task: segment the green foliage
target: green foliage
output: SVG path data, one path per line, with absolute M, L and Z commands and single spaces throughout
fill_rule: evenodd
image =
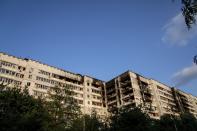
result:
M 73 122 L 73 123 L 69 131 L 103 131 L 105 130 L 105 126 L 103 122 L 101 122 L 101 121 L 98 117 L 96 113 L 95 112 L 91 115 L 83 115 L 79 118 L 74 121 Z
M 177 131 L 178 117 L 177 117 L 170 115 L 166 115 L 162 116 L 160 120 L 156 121 L 155 122 L 155 127 L 154 127 L 156 131 Z
M 140 108 L 125 108 L 117 109 L 117 112 L 110 118 L 110 122 L 103 122 L 94 111 L 91 115 L 82 115 L 76 102 L 71 96 L 73 95 L 71 90 L 66 87 L 62 88 L 53 88 L 53 90 L 49 92 L 49 96 L 45 102 L 39 98 L 36 99 L 29 95 L 27 88 L 23 89 L 19 88 L 9 88 L 1 84 L 0 85 L 0 130 L 3 131 L 146 131 L 196 131 L 197 127 L 197 119 L 193 115 L 188 113 L 184 113 L 179 116 L 167 115 L 162 116 L 160 120 L 154 120 L 149 117 L 146 113 L 142 112 Z
M 156 131 L 196 131 L 197 127 L 197 120 L 192 114 L 186 113 L 184 113 L 179 116 L 167 115 L 162 116 L 161 119 L 155 122 L 155 127 L 154 127 Z
M 188 113 L 185 113 L 180 115 L 180 120 L 178 124 L 178 127 L 179 131 L 196 131 L 197 129 L 197 120 L 192 114 Z
M 28 94 L 28 90 L 26 89 L 23 90 L 19 88 L 9 88 L 1 84 L 0 87 L 0 127 L 1 131 L 43 131 L 48 130 L 48 123 L 50 120 L 50 118 L 47 112 L 43 106 L 43 102 L 39 99 L 35 99 Z
M 59 87 L 50 88 L 52 89 L 48 91 L 49 95 L 46 101 L 45 106 L 49 113 L 52 117 L 52 124 L 51 126 L 52 130 L 64 131 L 65 130 L 69 128 L 74 120 L 78 118 L 80 115 L 81 114 L 80 109 L 73 97 L 74 92 L 73 94 L 72 90 L 65 86 L 61 88 Z
M 125 109 L 121 109 L 118 113 L 113 116 L 112 115 L 111 122 L 111 131 L 130 131 L 128 130 L 137 131 L 142 131 L 146 130 L 147 131 L 151 129 L 151 120 L 149 116 L 141 111 L 139 108 L 130 109 L 128 108 L 123 108 Z
M 128 108 L 124 108 L 122 109 L 121 109 L 115 114 L 111 117 L 110 131 L 196 131 L 197 127 L 197 120 L 193 115 L 188 113 L 184 113 L 179 116 L 169 115 L 164 115 L 158 120 L 151 119 L 147 114 L 142 112 L 141 109 L 137 108 L 132 108 L 134 109 Z
M 195 0 L 181 0 L 183 5 L 182 9 L 182 13 L 185 18 L 185 22 L 189 30 L 191 27 L 191 25 L 196 23 L 196 19 L 195 17 L 197 13 L 197 1 Z

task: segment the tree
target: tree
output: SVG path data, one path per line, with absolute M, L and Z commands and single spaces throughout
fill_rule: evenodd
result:
M 105 123 L 101 121 L 96 113 L 97 112 L 94 112 L 90 115 L 83 115 L 79 118 L 74 121 L 70 129 L 70 131 L 102 131 L 106 130 L 105 125 Z
M 189 29 L 190 29 L 192 24 L 195 24 L 196 20 L 195 15 L 196 17 L 197 11 L 197 0 L 181 0 L 183 5 L 182 9 L 182 13 L 185 19 L 185 22 L 188 28 Z
M 184 113 L 179 116 L 167 115 L 163 115 L 160 120 L 155 121 L 154 128 L 157 131 L 196 131 L 197 127 L 197 120 L 192 114 L 188 113 Z
M 14 87 L 15 88 L 10 88 L 2 84 L 0 84 L 0 127 L 1 131 L 48 131 L 48 123 L 50 122 L 50 118 L 48 113 L 43 106 L 43 102 L 39 99 L 35 99 L 31 96 L 29 94 L 27 88 L 23 89 Z
M 160 120 L 156 121 L 155 122 L 155 127 L 154 127 L 156 131 L 177 131 L 178 117 L 171 115 L 164 115 L 162 116 L 161 116 Z
M 184 113 L 180 115 L 180 121 L 178 127 L 179 131 L 196 131 L 197 127 L 197 120 L 192 114 L 188 113 Z
M 188 28 L 189 29 L 190 29 L 192 25 L 196 23 L 197 7 L 197 0 L 181 0 L 183 5 L 182 9 L 182 13 L 185 19 L 185 22 Z M 197 66 L 197 55 L 195 56 L 194 57 L 194 62 Z
M 197 66 L 197 55 L 195 55 L 193 59 L 193 61 Z
M 110 124 L 111 129 L 109 130 L 114 131 L 130 131 L 128 130 L 137 131 L 142 131 L 147 130 L 145 131 L 151 130 L 152 126 L 151 124 L 152 120 L 150 118 L 147 114 L 142 112 L 139 108 L 132 108 L 134 109 L 128 108 L 122 108 L 118 113 L 113 116 L 112 115 L 111 122 L 111 126 Z
M 53 131 L 55 130 L 60 131 L 62 130 L 63 131 L 69 128 L 74 120 L 76 119 L 81 115 L 80 108 L 77 104 L 76 100 L 73 97 L 74 93 L 68 86 L 60 87 L 56 87 L 58 86 L 51 88 L 48 93 L 48 98 L 47 96 L 45 105 L 48 110 L 49 113 L 52 117 L 53 118 L 51 127 Z

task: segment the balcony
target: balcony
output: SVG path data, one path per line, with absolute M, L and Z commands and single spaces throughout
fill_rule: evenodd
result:
M 108 106 L 116 104 L 117 101 L 115 100 L 117 99 L 110 101 L 108 101 L 107 105 L 108 103 Z

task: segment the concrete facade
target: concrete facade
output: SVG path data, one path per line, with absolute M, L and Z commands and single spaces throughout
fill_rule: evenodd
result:
M 73 97 L 76 99 L 81 109 L 84 114 L 90 114 L 94 109 L 100 116 L 104 117 L 107 116 L 117 108 L 125 106 L 129 106 L 134 107 L 139 106 L 143 108 L 152 118 L 158 118 L 164 114 L 172 114 L 177 115 L 181 113 L 187 111 L 197 116 L 197 97 L 191 95 L 170 87 L 155 80 L 146 78 L 136 73 L 129 71 L 122 74 L 107 82 L 93 78 L 89 76 L 74 73 L 67 71 L 51 66 L 42 63 L 37 61 L 25 58 L 20 58 L 2 53 L 0 53 L 0 81 L 10 85 L 8 86 L 20 86 L 22 87 L 27 86 L 29 90 L 30 95 L 36 97 L 40 96 L 45 97 L 49 89 L 55 86 L 60 86 L 66 85 L 72 88 L 75 94 Z
M 105 88 L 106 88 L 107 108 L 109 112 L 111 112 L 115 111 L 116 107 L 118 108 L 126 106 L 135 107 L 137 106 L 140 107 L 150 115 L 150 117 L 158 119 L 163 115 L 166 114 L 178 115 L 183 112 L 189 112 L 196 116 L 197 116 L 197 97 L 191 95 L 183 92 L 174 88 L 172 88 L 155 80 L 146 78 L 136 73 L 129 71 L 128 71 L 124 73 L 107 82 Z
M 77 101 L 81 109 L 84 114 L 90 114 L 93 110 L 97 111 L 98 114 L 102 116 L 106 116 L 107 114 L 106 103 L 103 99 L 104 82 L 88 76 L 84 76 L 70 72 L 66 71 L 41 63 L 40 62 L 28 59 L 19 58 L 5 54 L 6 53 L 0 53 L 0 83 L 4 81 L 4 84 L 8 84 L 9 82 L 9 86 L 20 86 L 22 87 L 27 86 L 29 90 L 30 95 L 37 97 L 39 96 L 44 97 L 47 95 L 47 91 L 52 87 L 56 86 L 60 86 L 60 87 L 64 85 L 68 86 L 72 88 L 74 92 L 74 97 Z

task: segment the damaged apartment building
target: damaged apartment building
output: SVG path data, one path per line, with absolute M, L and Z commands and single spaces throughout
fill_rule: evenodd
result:
M 85 75 L 78 74 L 67 71 L 51 66 L 42 63 L 37 61 L 25 58 L 20 58 L 3 53 L 0 53 L 0 82 L 6 83 L 12 86 L 20 86 L 22 87 L 27 86 L 29 90 L 30 95 L 36 97 L 40 96 L 45 97 L 49 89 L 55 86 L 61 86 L 65 85 L 71 87 L 74 93 L 74 98 L 78 103 L 81 108 L 81 111 L 85 114 L 90 114 L 93 110 L 97 112 L 102 118 L 107 116 L 116 109 L 126 106 L 131 107 L 141 106 L 152 118 L 158 119 L 161 115 L 166 114 L 170 114 L 177 115 L 183 112 L 189 112 L 197 116 L 197 97 L 191 95 L 177 89 L 168 86 L 152 79 L 146 78 L 136 73 L 129 71 L 122 74 L 107 82 Z
M 185 93 L 175 88 L 170 87 L 155 80 L 146 78 L 136 73 L 129 71 L 126 72 L 107 82 L 106 81 L 105 87 L 106 91 L 107 105 L 108 111 L 111 112 L 115 111 L 115 109 L 126 106 L 133 107 L 137 107 L 135 106 L 142 107 L 150 116 L 150 117 L 158 119 L 161 115 L 168 114 L 177 115 L 183 112 L 189 112 L 196 116 L 197 116 L 197 97 L 193 96 L 190 94 Z

